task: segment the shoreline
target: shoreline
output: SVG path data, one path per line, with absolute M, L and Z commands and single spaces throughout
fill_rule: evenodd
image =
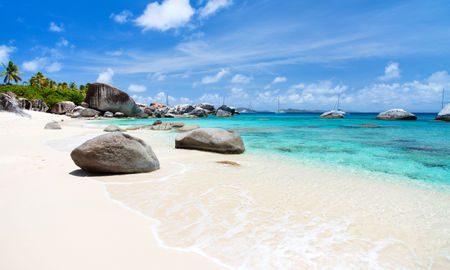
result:
M 188 242 L 180 243 L 179 238 L 192 239 L 190 231 L 178 231 L 178 228 L 197 226 L 196 219 L 208 221 L 210 216 L 217 218 L 217 222 L 229 222 L 227 227 L 239 227 L 242 231 L 237 233 L 233 238 L 255 247 L 251 239 L 239 238 L 251 231 L 247 220 L 270 230 L 285 230 L 292 233 L 291 237 L 304 246 L 305 250 L 298 250 L 288 245 L 292 252 L 323 253 L 333 256 L 344 255 L 335 245 L 339 244 L 358 256 L 364 257 L 364 247 L 372 245 L 381 262 L 372 261 L 370 265 L 388 262 L 392 252 L 399 255 L 396 244 L 388 241 L 385 247 L 377 242 L 395 235 L 415 246 L 422 242 L 427 236 L 438 239 L 439 234 L 434 235 L 424 222 L 426 213 L 435 214 L 446 214 L 439 211 L 438 198 L 445 206 L 450 200 L 450 195 L 439 192 L 385 181 L 373 181 L 364 177 L 311 168 L 297 164 L 274 163 L 270 158 L 248 155 L 226 155 L 188 150 L 175 150 L 162 132 L 154 131 L 128 131 L 130 135 L 142 138 L 152 146 L 162 165 L 160 170 L 145 174 L 105 176 L 88 176 L 88 181 L 77 181 L 86 177 L 71 161 L 68 150 L 76 143 L 84 142 L 93 133 L 104 133 L 96 127 L 85 127 L 73 121 L 64 120 L 63 131 L 42 131 L 40 136 L 42 145 L 36 148 L 64 161 L 63 170 L 51 175 L 57 178 L 64 178 L 64 185 L 51 185 L 54 189 L 77 184 L 98 186 L 90 189 L 98 189 L 100 182 L 107 201 L 98 197 L 98 192 L 90 192 L 89 197 L 95 198 L 93 215 L 106 206 L 113 213 L 119 213 L 117 206 L 129 214 L 120 214 L 134 221 L 125 226 L 120 231 L 127 234 L 135 228 L 129 225 L 147 228 L 131 234 L 145 234 L 148 240 L 148 233 L 161 250 L 168 250 L 167 260 L 158 263 L 170 265 L 177 256 L 194 261 L 192 266 L 201 269 L 216 269 L 245 267 L 237 261 L 224 263 L 230 256 L 220 258 L 216 256 L 218 250 L 225 250 L 221 242 L 214 243 L 205 251 L 202 243 Z M 216 226 L 214 222 L 204 222 L 208 226 L 200 236 L 208 243 L 216 235 L 231 234 Z M 316 258 L 310 262 L 295 257 L 300 265 L 310 269 L 314 264 L 325 266 L 333 262 Z M 311 226 L 324 232 L 326 236 L 316 235 L 312 243 L 304 233 Z M 441 225 L 450 224 L 448 214 L 436 222 L 438 232 L 443 233 Z M 240 163 L 240 168 L 216 163 L 221 160 L 231 160 Z M 182 212 L 186 209 L 206 209 L 213 212 L 203 217 L 200 212 Z M 410 233 L 419 230 L 423 234 L 411 240 L 407 239 Z M 438 257 L 438 264 L 449 265 L 450 261 L 444 257 Z M 230 209 L 244 213 L 245 220 L 235 216 Z M 381 226 L 383 232 L 377 232 L 375 241 L 368 236 L 370 232 L 380 230 Z M 176 164 L 184 164 L 186 171 L 177 173 Z M 140 263 L 135 262 L 138 270 L 149 264 L 141 259 Z M 147 246 L 138 236 L 132 244 Z M 274 233 L 270 239 L 290 240 Z M 57 138 L 42 140 L 42 132 Z M 56 164 L 47 164 L 41 169 L 55 169 Z M 239 247 L 229 243 L 239 258 Z M 45 122 L 28 128 L 42 129 Z M 423 259 L 427 253 L 423 250 L 416 255 Z M 179 269 L 171 265 L 159 269 Z M 184 260 L 179 267 L 189 268 Z M 285 266 L 284 261 L 279 261 L 277 266 Z M 5 158 L 0 156 L 0 162 L 4 165 Z M 177 204 L 184 205 L 184 209 L 179 210 Z M 384 212 L 378 212 L 377 208 L 385 208 Z M 299 230 L 295 225 L 307 226 Z M 122 263 L 130 263 L 128 256 Z M 250 253 L 254 257 L 264 254 Z M 81 195 L 72 194 L 75 200 Z M 179 217 L 189 217 L 180 222 Z M 343 237 L 344 242 L 338 242 L 339 237 Z M 66 174 L 71 169 L 70 179 Z M 172 242 L 182 247 L 173 247 Z M 116 232 L 112 228 L 109 236 Z M 421 204 L 426 204 L 427 208 L 423 209 Z M 276 222 L 284 222 L 282 227 Z M 274 246 L 264 246 L 270 250 Z M 116 216 L 109 220 L 117 220 Z M 97 220 L 97 224 L 105 224 Z M 346 246 L 346 241 L 352 245 Z

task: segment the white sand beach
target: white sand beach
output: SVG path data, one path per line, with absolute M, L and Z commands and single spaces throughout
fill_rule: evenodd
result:
M 212 153 L 175 149 L 165 132 L 144 130 L 128 131 L 131 135 L 139 137 L 151 145 L 161 164 L 161 169 L 152 173 L 128 175 L 87 177 L 70 159 L 70 150 L 90 138 L 103 133 L 100 127 L 86 127 L 66 117 L 42 113 L 30 112 L 34 118 L 27 119 L 0 112 L 0 120 L 3 130 L 0 136 L 4 143 L 0 156 L 0 204 L 2 216 L 0 235 L 1 269 L 224 269 L 225 264 L 230 269 L 327 269 L 331 268 L 384 269 L 447 269 L 450 265 L 450 211 L 450 195 L 434 190 L 429 190 L 356 175 L 310 168 L 297 164 L 248 155 L 223 155 Z M 43 130 L 45 123 L 54 119 L 62 120 L 62 130 Z M 216 161 L 234 161 L 242 166 L 222 165 Z
M 163 248 L 157 242 L 150 229 L 151 221 L 120 206 L 107 198 L 103 185 L 72 174 L 77 168 L 67 153 L 55 150 L 45 145 L 46 141 L 90 134 L 100 134 L 102 130 L 90 129 L 65 124 L 70 118 L 51 114 L 27 111 L 33 119 L 22 118 L 10 113 L 0 113 L 0 121 L 2 128 L 1 139 L 4 143 L 0 155 L 0 211 L 2 215 L 0 227 L 0 269 L 171 269 L 225 269 L 197 254 Z M 62 130 L 44 130 L 44 125 L 51 120 L 64 120 Z

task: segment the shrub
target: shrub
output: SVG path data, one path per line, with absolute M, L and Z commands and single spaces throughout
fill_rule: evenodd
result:
M 2 93 L 11 92 L 15 93 L 18 97 L 22 97 L 27 99 L 31 101 L 35 99 L 41 99 L 51 108 L 55 103 L 63 101 L 73 101 L 76 105 L 80 105 L 84 100 L 84 95 L 75 90 L 63 90 L 55 88 L 41 88 L 29 86 L 21 85 L 0 85 L 0 92 Z

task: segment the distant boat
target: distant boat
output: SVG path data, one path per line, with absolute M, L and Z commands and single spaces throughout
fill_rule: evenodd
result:
M 285 111 L 281 110 L 280 109 L 280 104 L 279 95 L 277 98 L 277 111 L 276 109 L 275 113 L 287 113 Z
M 340 109 L 340 93 L 338 96 L 338 99 L 335 105 L 332 110 L 324 113 L 319 116 L 321 118 L 331 118 L 329 119 L 338 118 L 345 118 L 345 116 L 346 112 Z

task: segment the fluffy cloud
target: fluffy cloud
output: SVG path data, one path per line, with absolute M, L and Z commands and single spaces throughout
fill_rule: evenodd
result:
M 57 32 L 63 32 L 64 30 L 64 28 L 62 23 L 59 25 L 55 24 L 57 23 L 51 22 L 49 28 L 50 31 Z
M 286 82 L 287 80 L 287 78 L 285 77 L 276 77 L 272 82 L 272 84 L 280 83 L 282 82 Z
M 14 47 L 10 47 L 5 45 L 0 45 L 0 63 L 8 64 L 6 63 L 9 61 L 9 57 L 10 53 L 14 51 L 15 49 Z
M 202 78 L 201 83 L 204 84 L 210 84 L 219 82 L 223 77 L 229 74 L 229 71 L 226 69 L 221 69 L 216 75 L 212 76 L 206 76 Z
M 208 93 L 204 94 L 199 98 L 200 102 L 204 102 L 214 104 L 221 104 L 223 96 L 222 98 L 218 93 L 210 94 L 212 93 Z
M 125 10 L 117 14 L 112 13 L 110 16 L 115 22 L 120 23 L 124 23 L 128 21 L 128 18 L 132 16 L 133 15 L 131 11 Z
M 26 71 L 33 72 L 44 71 L 44 70 L 50 73 L 59 72 L 62 68 L 62 64 L 56 61 L 55 62 L 51 62 L 50 58 L 44 57 L 36 57 L 35 59 L 28 61 L 24 61 L 22 65 L 23 69 Z
M 242 84 L 246 84 L 251 83 L 249 82 L 253 79 L 252 77 L 248 77 L 241 74 L 237 74 L 232 78 L 231 82 L 234 83 Z
M 194 13 L 194 9 L 190 5 L 189 0 L 165 0 L 160 4 L 157 2 L 153 2 L 148 4 L 142 15 L 138 17 L 135 21 L 137 25 L 143 27 L 144 31 L 147 30 L 154 29 L 162 31 L 168 30 L 172 28 L 176 28 L 181 27 L 188 23 Z
M 46 67 L 46 70 L 51 73 L 60 71 L 62 68 L 62 64 L 58 62 L 54 62 L 52 63 Z
M 69 43 L 66 39 L 62 38 L 61 39 L 56 45 L 60 47 L 65 47 L 69 46 Z
M 96 81 L 98 82 L 107 83 L 109 84 L 112 83 L 112 79 L 114 75 L 114 71 L 110 68 L 106 68 L 108 69 L 104 72 L 101 72 L 98 77 Z
M 382 76 L 378 77 L 378 80 L 383 81 L 387 81 L 393 79 L 395 79 L 400 77 L 400 71 L 399 64 L 394 62 L 389 64 L 385 67 L 385 74 Z
M 133 92 L 145 92 L 147 89 L 147 87 L 143 85 L 131 84 L 130 84 L 128 88 L 128 91 Z
M 199 10 L 199 14 L 201 18 L 204 18 L 214 14 L 215 13 L 220 9 L 230 6 L 233 2 L 232 0 L 209 0 L 206 5 Z
M 190 99 L 186 97 L 180 97 L 179 99 L 180 103 L 185 104 L 193 104 L 193 100 Z

